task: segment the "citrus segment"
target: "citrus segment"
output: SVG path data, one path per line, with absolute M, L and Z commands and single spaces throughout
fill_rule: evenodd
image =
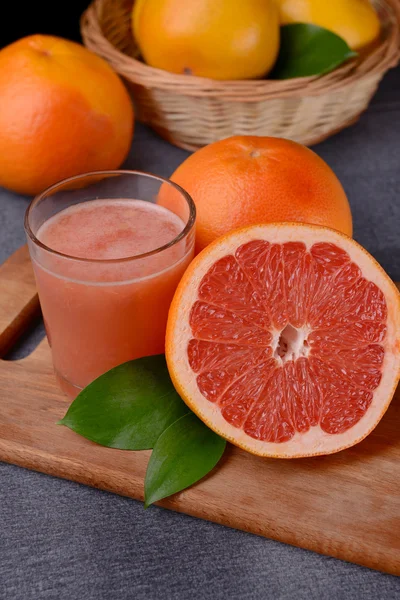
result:
M 390 401 L 399 369 L 399 298 L 397 290 L 376 262 L 359 246 L 349 238 L 331 230 L 312 226 L 283 224 L 251 227 L 231 234 L 213 244 L 200 255 L 185 274 L 171 307 L 167 336 L 167 358 L 173 380 L 184 399 L 211 427 L 235 443 L 260 454 L 294 456 L 332 452 L 356 443 L 376 425 Z

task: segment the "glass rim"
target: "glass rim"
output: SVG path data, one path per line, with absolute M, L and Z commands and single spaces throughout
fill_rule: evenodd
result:
M 70 260 L 89 263 L 110 264 L 114 264 L 146 258 L 162 252 L 173 246 L 186 237 L 192 231 L 196 218 L 196 208 L 193 200 L 189 193 L 178 184 L 164 177 L 143 171 L 133 170 L 117 170 L 110 170 L 92 171 L 84 173 L 64 179 L 50 186 L 32 199 L 25 212 L 24 223 L 24 228 L 26 233 L 33 243 L 51 254 Z M 126 257 L 107 259 L 94 259 L 75 256 L 63 253 L 51 248 L 39 240 L 33 232 L 30 226 L 29 220 L 32 209 L 38 203 L 45 197 L 63 188 L 66 184 L 86 178 L 101 175 L 107 176 L 132 175 L 139 176 L 159 181 L 160 183 L 169 185 L 177 190 L 185 199 L 189 208 L 189 217 L 184 227 L 180 233 L 168 243 L 147 252 Z

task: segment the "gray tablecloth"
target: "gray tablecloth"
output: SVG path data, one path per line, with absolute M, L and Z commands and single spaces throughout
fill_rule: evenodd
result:
M 226 599 L 367 600 L 400 599 L 400 579 L 272 541 L 153 507 L 145 512 L 141 503 L 0 463 L 0 600 L 66 600 L 185 599 L 194 598 Z M 377 258 L 393 279 L 400 280 L 400 172 L 399 168 L 400 132 L 400 69 L 387 75 L 369 109 L 358 124 L 314 148 L 330 164 L 341 180 L 348 194 L 354 215 L 355 237 Z M 161 140 L 151 131 L 138 124 L 131 152 L 125 166 L 168 176 L 188 154 Z M 0 190 L 0 262 L 24 242 L 22 222 L 28 199 Z M 44 333 L 39 327 L 16 348 L 11 358 L 26 355 Z

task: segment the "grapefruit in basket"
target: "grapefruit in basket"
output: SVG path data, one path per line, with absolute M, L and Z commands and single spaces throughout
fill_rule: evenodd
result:
M 279 223 L 247 227 L 228 234 L 207 247 L 191 264 L 182 279 L 170 308 L 166 341 L 166 354 L 170 375 L 178 392 L 191 409 L 212 429 L 228 440 L 250 452 L 264 456 L 289 458 L 333 453 L 356 444 L 371 432 L 384 414 L 395 391 L 400 369 L 400 296 L 394 284 L 368 252 L 347 236 L 328 228 L 302 224 Z
M 380 21 L 371 1 L 367 0 L 278 0 L 278 6 L 280 10 L 281 23 L 285 24 L 302 22 L 314 24 L 332 31 L 344 39 L 352 49 L 359 50 L 375 41 L 380 33 Z
M 306 222 L 330 227 L 352 236 L 352 215 L 347 197 L 339 180 L 327 163 L 311 150 L 302 145 L 286 139 L 271 137 L 245 136 L 234 136 L 211 144 L 199 150 L 187 158 L 172 175 L 171 180 L 182 186 L 193 198 L 197 210 L 196 233 L 196 248 L 197 252 L 222 235 L 243 226 L 269 222 Z
M 136 0 L 133 7 L 132 18 L 132 27 L 134 35 L 146 63 L 153 67 L 173 73 L 205 77 L 221 80 L 258 78 L 267 74 L 273 66 L 278 55 L 280 32 L 278 8 L 273 0 Z

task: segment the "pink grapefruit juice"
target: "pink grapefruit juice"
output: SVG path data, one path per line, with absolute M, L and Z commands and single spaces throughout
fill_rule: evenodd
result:
M 36 236 L 41 243 L 55 251 L 73 258 L 67 259 L 59 254 L 48 253 L 39 258 L 32 258 L 41 304 L 57 377 L 63 389 L 72 397 L 97 377 L 111 368 L 132 359 L 164 352 L 164 340 L 168 309 L 178 282 L 193 256 L 193 244 L 189 244 L 187 239 L 175 240 L 186 226 L 179 217 L 167 209 L 147 201 L 127 199 L 110 200 L 100 199 L 75 204 L 50 217 L 38 230 Z

